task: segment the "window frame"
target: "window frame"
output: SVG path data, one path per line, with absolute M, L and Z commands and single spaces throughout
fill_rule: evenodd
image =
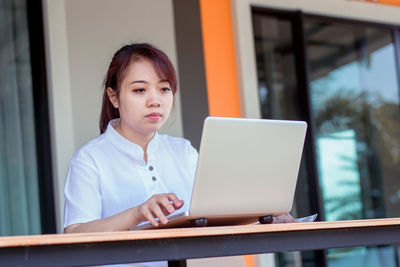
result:
M 56 233 L 56 224 L 54 196 L 52 157 L 51 148 L 50 125 L 47 78 L 46 71 L 46 65 L 43 21 L 42 0 L 27 0 L 27 16 L 29 35 L 29 40 L 31 63 L 32 83 L 35 127 L 36 142 L 37 160 L 39 197 L 40 201 L 40 213 L 42 234 L 47 234 Z
M 309 86 L 309 73 L 307 65 L 307 55 L 304 32 L 304 23 L 305 19 L 318 19 L 330 22 L 339 22 L 354 25 L 370 26 L 380 28 L 392 30 L 395 47 L 396 59 L 396 68 L 400 74 L 400 65 L 400 26 L 390 24 L 336 17 L 325 15 L 319 15 L 301 11 L 302 10 L 285 10 L 267 7 L 251 6 L 250 11 L 251 15 L 249 19 L 253 20 L 253 13 L 289 20 L 292 24 L 292 39 L 298 41 L 294 49 L 295 61 L 296 75 L 300 99 L 300 118 L 308 122 L 308 129 L 305 142 L 304 151 L 304 157 L 307 158 L 305 166 L 307 171 L 308 197 L 310 212 L 315 212 L 319 213 L 318 220 L 325 220 L 320 182 L 318 172 L 314 125 L 312 116 L 311 103 L 311 92 Z M 318 266 L 327 266 L 327 250 L 314 251 L 314 258 Z M 253 52 L 246 57 L 254 57 L 250 60 L 255 65 L 255 54 L 254 33 L 252 27 L 251 31 L 252 37 L 251 41 Z M 261 118 L 261 112 L 260 103 L 258 96 L 252 98 L 252 102 L 257 101 L 257 105 L 252 104 L 253 108 L 259 108 L 258 118 Z M 242 87 L 242 91 L 249 90 L 253 90 L 252 94 L 258 94 L 258 86 L 254 89 L 249 86 Z M 241 108 L 246 111 L 245 115 L 250 114 L 258 114 L 253 111 L 249 113 L 245 106 Z M 254 65 L 256 80 L 258 84 L 257 71 Z M 397 78 L 400 89 L 400 75 Z M 247 92 L 242 92 L 242 96 L 246 96 Z M 246 101 L 241 102 L 246 104 Z M 253 28 L 253 21 L 251 25 Z M 400 90 L 398 92 L 400 97 Z

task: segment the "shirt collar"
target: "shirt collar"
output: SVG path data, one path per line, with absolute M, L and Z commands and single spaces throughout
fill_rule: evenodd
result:
M 135 158 L 139 159 L 143 159 L 144 154 L 143 150 L 140 146 L 133 142 L 132 142 L 124 137 L 114 128 L 119 124 L 120 120 L 119 118 L 109 121 L 105 134 L 107 138 L 111 141 L 111 143 L 124 153 Z M 153 156 L 159 142 L 159 135 L 156 131 L 154 137 L 150 141 L 147 148 L 147 153 L 148 161 L 153 159 Z

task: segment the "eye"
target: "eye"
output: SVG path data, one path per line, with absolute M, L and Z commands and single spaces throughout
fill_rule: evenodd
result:
M 160 89 L 164 92 L 171 91 L 171 89 L 167 87 L 164 87 Z
M 133 92 L 138 93 L 142 93 L 146 90 L 144 88 L 140 88 L 138 89 L 134 89 Z

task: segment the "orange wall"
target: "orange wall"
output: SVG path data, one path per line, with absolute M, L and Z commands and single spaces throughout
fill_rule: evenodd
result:
M 200 5 L 202 32 L 204 52 L 205 67 L 209 109 L 210 116 L 240 117 L 240 107 L 236 66 L 232 21 L 231 12 L 230 0 L 199 0 Z
M 353 1 L 366 2 L 378 4 L 384 4 L 391 5 L 400 6 L 400 0 L 351 0 Z
M 207 89 L 209 109 L 209 114 L 213 116 L 240 117 L 240 107 L 237 75 L 232 22 L 230 0 L 200 0 L 201 19 L 204 54 Z M 254 266 L 254 257 L 250 255 L 245 255 L 244 259 L 246 267 L 250 267 Z
M 392 5 L 400 6 L 400 0 L 379 0 L 378 3 Z

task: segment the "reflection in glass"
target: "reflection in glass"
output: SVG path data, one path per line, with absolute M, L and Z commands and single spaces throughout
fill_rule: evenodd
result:
M 253 12 L 253 26 L 257 67 L 258 85 L 258 91 L 261 109 L 262 118 L 269 119 L 278 119 L 299 120 L 300 116 L 299 108 L 299 93 L 295 65 L 295 60 L 293 36 L 293 28 L 290 20 Z M 308 199 L 308 190 L 306 163 L 307 158 L 303 157 L 300 170 L 296 189 L 295 200 L 293 206 L 292 215 L 298 217 L 304 217 L 316 212 L 315 210 L 311 211 Z M 277 262 L 279 262 L 279 266 L 297 266 L 300 264 L 306 264 L 314 261 L 314 256 L 313 252 L 301 252 L 301 257 L 298 252 L 282 253 L 277 253 Z
M 371 267 L 379 266 L 386 267 L 396 267 L 395 256 L 395 252 L 394 247 L 390 246 L 381 246 L 377 247 L 359 247 L 355 248 L 343 249 L 332 249 L 328 251 L 336 253 L 330 253 L 329 257 L 328 266 L 331 267 L 354 266 Z
M 336 22 L 328 22 L 309 18 L 305 24 L 305 34 L 308 66 L 310 77 L 310 90 L 318 169 L 326 220 L 343 220 L 400 216 L 400 201 L 398 197 L 400 185 L 400 124 L 398 75 L 396 70 L 394 47 L 391 30 Z M 353 248 L 353 249 L 328 250 L 328 266 L 341 266 L 364 261 L 371 263 L 375 261 L 379 264 L 369 266 L 390 266 L 378 260 L 386 253 L 384 248 Z
M 292 26 L 290 21 L 262 15 L 255 14 L 253 18 L 255 39 L 258 80 L 258 89 L 261 107 L 262 117 L 272 119 L 298 119 L 298 112 L 296 112 L 297 92 L 298 94 L 293 43 L 292 34 Z
M 26 0 L 1 0 L 0 5 L 0 125 L 0 235 L 18 235 L 41 234 L 41 226 L 36 145 L 32 82 L 29 39 Z
M 319 180 L 322 193 L 325 220 L 344 220 L 400 216 L 400 136 L 399 75 L 395 63 L 395 49 L 391 29 L 334 21 L 325 18 L 305 15 L 304 33 L 308 74 L 311 115 L 310 125 L 314 132 L 314 140 Z M 292 15 L 276 15 L 253 11 L 253 27 L 255 42 L 259 97 L 262 117 L 276 119 L 299 119 L 300 105 L 299 89 L 297 84 L 296 65 L 295 45 L 302 40 L 294 40 Z M 393 266 L 394 251 L 393 247 L 362 247 L 354 248 L 328 250 L 328 266 L 355 265 L 360 266 Z M 296 194 L 295 208 L 298 216 L 306 216 L 311 211 L 308 203 L 307 173 L 303 164 L 300 172 Z M 286 253 L 277 255 L 279 266 L 298 266 L 299 261 L 295 254 Z M 312 255 L 306 252 L 301 254 L 303 266 L 313 265 Z
M 359 186 L 360 178 L 357 168 L 357 160 L 355 133 L 353 130 L 345 130 L 340 132 L 336 132 L 327 136 L 321 136 L 317 141 L 317 155 L 320 160 L 319 166 L 322 188 L 327 188 L 330 190 L 324 190 L 323 200 L 327 211 L 325 217 L 326 220 L 349 219 L 360 219 L 362 207 L 361 200 L 361 194 Z M 325 151 L 329 151 L 329 153 L 322 153 Z M 340 194 L 341 198 L 336 197 Z

